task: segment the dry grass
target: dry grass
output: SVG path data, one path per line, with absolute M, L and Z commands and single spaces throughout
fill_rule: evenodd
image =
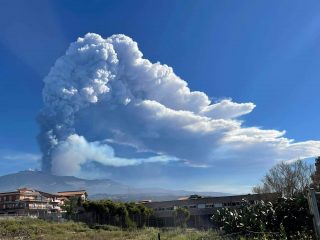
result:
M 207 240 L 222 239 L 213 231 L 201 231 L 177 229 L 163 230 L 165 229 L 160 230 L 155 228 L 149 228 L 129 230 L 123 230 L 119 228 L 110 226 L 101 226 L 97 229 L 93 229 L 82 223 L 66 222 L 62 223 L 50 222 L 38 219 L 23 218 L 19 219 L 12 219 L 0 220 L 0 240 L 9 239 L 21 239 L 61 240 L 65 239 L 98 240 L 106 239 L 111 240 L 158 240 L 158 234 L 160 231 L 161 240 Z

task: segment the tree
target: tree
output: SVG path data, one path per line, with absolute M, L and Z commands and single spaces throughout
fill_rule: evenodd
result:
M 150 209 L 141 204 L 131 203 L 126 203 L 114 202 L 110 200 L 106 200 L 92 201 L 88 200 L 83 203 L 84 212 L 91 213 L 93 217 L 92 221 L 101 224 L 106 224 L 119 226 L 127 228 L 136 227 L 144 227 L 146 224 L 148 219 L 152 213 L 152 209 Z
M 190 214 L 189 210 L 188 210 L 184 208 L 178 208 L 174 210 L 173 215 L 175 219 L 177 224 L 181 227 L 185 227 L 187 226 L 187 222 L 190 218 Z
M 61 206 L 62 210 L 64 210 L 65 211 L 67 216 L 70 217 L 71 217 L 77 213 L 80 206 L 79 204 L 81 204 L 81 199 L 77 197 L 71 197 L 70 199 L 66 201 L 64 205 Z
M 137 204 L 132 202 L 128 203 L 125 203 L 125 205 L 129 214 L 130 218 L 134 221 L 139 228 L 144 227 L 147 223 L 148 218 L 152 215 L 153 211 L 153 210 L 141 204 Z
M 261 184 L 256 186 L 251 190 L 255 193 L 269 193 L 274 192 L 282 194 L 284 196 L 290 197 L 304 192 L 305 189 L 313 182 L 311 177 L 314 171 L 314 167 L 301 160 L 297 160 L 296 162 L 290 163 L 281 162 L 271 168 L 261 181 Z

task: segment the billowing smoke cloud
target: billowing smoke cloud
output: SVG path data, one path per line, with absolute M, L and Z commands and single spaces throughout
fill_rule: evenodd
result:
M 251 112 L 256 106 L 252 103 L 235 103 L 229 98 L 213 104 L 205 93 L 189 89 L 186 82 L 174 74 L 172 68 L 158 63 L 153 64 L 144 58 L 135 41 L 125 35 L 114 35 L 106 39 L 96 34 L 90 33 L 71 44 L 65 55 L 58 59 L 48 75 L 44 80 L 45 84 L 43 91 L 44 106 L 39 117 L 41 129 L 39 141 L 43 154 L 42 169 L 61 175 L 77 174 L 85 164 L 94 161 L 107 166 L 127 166 L 140 164 L 146 162 L 181 161 L 192 166 L 209 166 L 220 161 L 238 162 L 244 160 L 249 164 L 257 162 L 287 160 L 310 157 L 320 154 L 320 141 L 295 142 L 284 137 L 285 132 L 273 130 L 265 130 L 255 127 L 245 128 L 237 118 Z M 129 146 L 135 153 L 124 154 L 115 150 L 117 146 Z M 137 153 L 148 153 L 149 156 L 136 157 Z

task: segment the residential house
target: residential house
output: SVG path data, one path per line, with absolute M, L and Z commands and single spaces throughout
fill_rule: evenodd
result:
M 3 214 L 31 215 L 35 214 L 39 215 L 41 213 L 46 213 L 61 212 L 61 206 L 72 197 L 79 197 L 83 200 L 85 200 L 87 196 L 86 190 L 77 191 L 73 191 L 53 193 L 49 193 L 41 191 L 36 190 L 31 188 L 21 188 L 16 191 L 10 192 L 4 192 L 0 193 L 0 215 Z

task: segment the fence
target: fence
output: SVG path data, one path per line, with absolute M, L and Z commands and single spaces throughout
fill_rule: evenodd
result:
M 66 219 L 71 220 L 78 222 L 83 222 L 89 225 L 111 225 L 123 228 L 126 228 L 131 226 L 142 227 L 171 228 L 180 227 L 184 224 L 181 224 L 181 220 L 174 216 L 170 217 L 158 217 L 153 215 L 149 216 L 139 215 L 140 214 L 126 216 L 105 214 L 100 214 L 96 212 L 83 212 L 69 215 L 62 216 Z M 211 229 L 214 227 L 213 223 L 210 219 L 211 215 L 191 215 L 186 224 L 187 227 L 198 229 Z

